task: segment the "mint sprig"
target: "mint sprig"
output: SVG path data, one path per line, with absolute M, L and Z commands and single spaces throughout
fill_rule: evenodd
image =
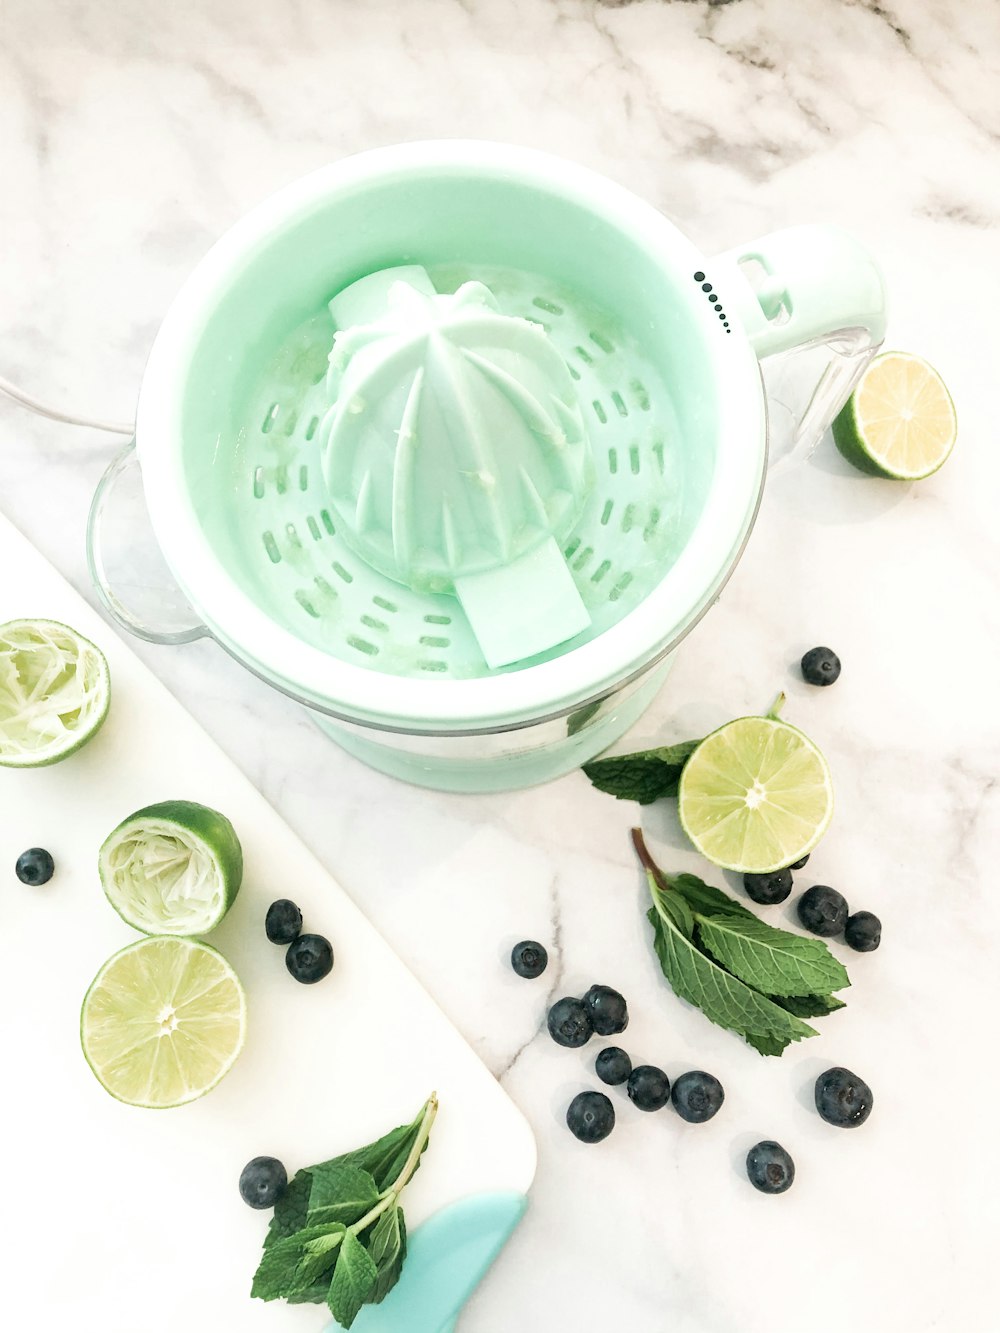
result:
M 663 973 L 677 995 L 698 1007 L 712 1023 L 736 1032 L 763 1055 L 780 1055 L 790 1043 L 818 1034 L 804 1019 L 825 1015 L 843 1006 L 831 993 L 850 985 L 846 970 L 821 940 L 808 939 L 764 923 L 738 902 L 692 875 L 666 876 L 651 858 L 639 829 L 632 829 L 633 842 L 648 879 L 651 901 L 647 916 L 653 928 L 653 945 Z
M 326 1303 L 336 1321 L 348 1330 L 365 1304 L 381 1302 L 399 1279 L 406 1250 L 406 1228 L 399 1197 L 417 1170 L 438 1108 L 436 1095 L 431 1095 L 412 1124 L 395 1129 L 372 1144 L 296 1173 L 276 1206 L 250 1294 L 266 1301 L 283 1298 L 292 1303 Z
M 595 787 L 622 800 L 634 800 L 641 804 L 649 804 L 663 797 L 676 796 L 681 772 L 687 759 L 700 744 L 700 740 L 691 740 L 672 745 L 593 761 L 583 766 L 583 771 Z

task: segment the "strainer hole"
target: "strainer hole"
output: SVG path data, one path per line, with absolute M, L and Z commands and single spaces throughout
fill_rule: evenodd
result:
M 636 505 L 633 503 L 628 503 L 623 511 L 621 527 L 623 533 L 627 534 L 634 527 Z
M 335 526 L 328 510 L 324 509 L 320 511 L 320 517 L 325 528 L 329 535 L 335 535 Z
M 638 475 L 640 471 L 641 460 L 640 459 L 640 452 L 638 446 L 632 445 L 629 450 L 630 465 L 633 475 Z
M 379 647 L 369 641 L 353 635 L 347 638 L 348 645 L 354 648 L 358 651 L 370 656 L 378 655 L 379 651 Z
M 611 566 L 611 562 L 607 560 L 603 560 L 591 576 L 591 582 L 597 584 L 601 582 L 610 570 Z
M 614 501 L 610 499 L 605 502 L 600 521 L 603 526 L 607 526 L 614 508 Z
M 661 476 L 664 475 L 665 470 L 664 447 L 663 441 L 655 441 L 652 447 L 652 451 L 656 460 L 658 470 Z
M 612 588 L 609 594 L 609 600 L 613 602 L 618 600 L 627 589 L 633 580 L 633 575 L 630 573 L 624 573 L 618 580 Z
M 588 366 L 594 364 L 594 359 L 586 349 L 581 346 L 577 346 L 574 350 L 580 359 Z
M 308 489 L 308 466 L 304 464 L 300 466 L 299 473 L 299 489 L 304 492 Z
M 591 331 L 589 335 L 591 339 L 598 348 L 606 354 L 609 354 L 614 351 L 614 345 L 603 335 L 597 331 Z
M 630 384 L 630 388 L 641 411 L 648 412 L 651 406 L 649 395 L 645 386 L 639 379 L 633 379 Z
M 317 575 L 314 579 L 314 583 L 319 592 L 328 598 L 336 599 L 337 593 L 323 576 Z
M 532 302 L 535 307 L 553 315 L 560 315 L 564 313 L 563 308 L 550 301 L 540 297 L 535 297 Z
M 290 437 L 294 432 L 297 421 L 297 412 L 293 410 L 288 419 L 284 427 L 284 433 L 286 437 Z
M 422 635 L 419 640 L 420 644 L 429 647 L 445 648 L 450 646 L 450 640 L 444 637 L 429 635 Z
M 295 548 L 301 550 L 302 546 L 301 540 L 293 523 L 286 524 L 286 534 L 291 545 Z
M 398 609 L 397 605 L 377 595 L 373 597 L 373 603 L 382 609 L 389 612 L 396 612 Z
M 269 407 L 261 425 L 261 430 L 263 434 L 268 434 L 271 430 L 280 411 L 280 406 L 278 402 L 273 402 Z
M 578 571 L 582 569 L 587 564 L 594 553 L 593 548 L 589 546 L 585 546 L 574 562 L 573 568 Z
M 564 555 L 566 560 L 570 560 L 579 548 L 580 544 L 580 538 L 574 538 L 564 550 Z
M 624 418 L 628 416 L 628 409 L 621 394 L 617 391 L 612 391 L 611 396 L 612 401 L 619 415 Z
M 608 451 L 608 467 L 611 475 L 616 475 L 618 467 L 618 461 L 617 450 L 612 446 Z
M 379 631 L 384 632 L 388 630 L 388 626 L 385 622 L 367 614 L 361 615 L 361 622 L 368 627 Z
M 581 378 L 580 372 L 579 372 L 572 366 L 567 366 L 571 377 L 574 381 L 579 381 Z
M 451 617 L 439 614 L 428 614 L 424 616 L 424 621 L 429 624 L 448 625 L 452 623 Z
M 659 508 L 654 506 L 651 511 L 649 519 L 643 532 L 643 539 L 648 542 L 652 539 L 659 525 L 661 517 L 661 512 Z
M 447 671 L 447 663 L 440 660 L 425 660 L 418 663 L 419 670 L 430 672 L 443 672 Z
M 319 619 L 319 613 L 306 594 L 302 590 L 297 590 L 295 594 L 295 598 L 303 609 L 313 618 Z
M 314 415 L 309 422 L 305 434 L 306 441 L 312 441 L 319 423 L 319 417 Z
M 264 531 L 262 538 L 265 549 L 272 563 L 279 563 L 281 560 L 281 554 L 276 541 L 273 535 L 270 531 Z
M 605 409 L 599 400 L 594 400 L 592 405 L 595 415 L 601 424 L 605 424 L 607 421 L 607 415 Z
M 353 582 L 353 576 L 340 562 L 336 561 L 332 565 L 334 572 L 345 582 L 349 584 Z
M 321 539 L 321 534 L 318 523 L 311 514 L 307 519 L 307 524 L 310 534 L 315 542 Z
M 288 474 L 286 466 L 282 465 L 276 469 L 275 478 L 276 491 L 280 494 L 286 493 L 288 486 Z
M 258 467 L 254 470 L 253 477 L 253 494 L 255 498 L 262 498 L 264 494 L 264 468 Z

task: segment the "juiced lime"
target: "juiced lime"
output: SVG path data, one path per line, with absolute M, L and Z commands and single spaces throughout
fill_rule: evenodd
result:
M 196 941 L 167 936 L 138 940 L 111 957 L 97 974 L 84 999 L 81 1014 L 81 1039 L 84 1055 L 102 1086 L 117 1099 L 135 1106 L 163 1109 L 195 1100 L 214 1087 L 231 1068 L 244 1044 L 246 1017 L 245 991 L 232 968 L 215 949 Z
M 110 700 L 110 676 L 106 659 L 97 647 L 66 625 L 46 619 L 19 619 L 0 625 L 0 767 L 33 768 L 56 763 L 80 749 L 99 729 L 107 716 Z
M 104 890 L 112 905 L 129 925 L 149 935 L 203 935 L 220 923 L 236 897 L 242 880 L 243 860 L 240 842 L 230 821 L 218 812 L 190 800 L 173 800 L 146 807 L 129 816 L 107 837 L 99 853 L 99 873 Z
M 737 718 L 707 737 L 689 757 L 679 780 L 678 807 L 681 824 L 694 845 L 708 860 L 724 868 L 745 873 L 767 873 L 787 867 L 813 849 L 829 825 L 833 809 L 833 791 L 828 765 L 818 748 L 799 730 L 773 716 Z
M 893 479 L 914 480 L 926 477 L 939 469 L 951 452 L 957 436 L 957 419 L 953 402 L 939 374 L 921 358 L 905 352 L 887 352 L 875 358 L 867 368 L 850 399 L 833 423 L 833 437 L 842 454 L 856 467 L 871 474 Z

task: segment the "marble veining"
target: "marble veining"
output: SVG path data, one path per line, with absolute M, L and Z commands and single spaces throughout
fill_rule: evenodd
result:
M 955 457 L 937 477 L 910 489 L 859 477 L 825 441 L 809 463 L 774 474 L 748 551 L 721 601 L 686 643 L 666 690 L 631 738 L 638 744 L 694 736 L 787 690 L 789 712 L 828 752 L 837 788 L 838 816 L 800 884 L 830 882 L 885 920 L 880 953 L 846 958 L 854 982 L 847 1009 L 780 1061 L 764 1061 L 671 996 L 653 963 L 627 827 L 638 817 L 667 867 L 699 870 L 668 803 L 640 811 L 592 791 L 579 773 L 539 790 L 465 799 L 408 789 L 361 767 L 334 749 L 295 708 L 210 644 L 136 649 L 330 867 L 438 1000 L 532 1121 L 541 1154 L 529 1215 L 460 1321 L 462 1333 L 597 1333 L 623 1327 L 642 1333 L 998 1333 L 997 980 L 1000 730 L 997 701 L 1000 454 L 994 397 L 1000 276 L 1000 4 L 986 0 L 266 0 L 151 6 L 140 0 L 6 0 L 0 15 L 0 374 L 77 411 L 128 420 L 150 343 L 174 292 L 217 235 L 275 187 L 346 153 L 381 143 L 439 135 L 485 136 L 545 148 L 602 170 L 660 206 L 710 253 L 792 222 L 826 220 L 852 228 L 883 261 L 892 298 L 891 344 L 919 350 L 940 367 L 957 401 L 962 435 Z M 545 1003 L 600 979 L 626 992 L 633 1016 L 623 1042 L 637 1060 L 716 1072 L 728 1090 L 723 1114 L 704 1128 L 635 1112 L 620 1098 L 615 1134 L 596 1149 L 576 1144 L 561 1121 L 571 1095 L 593 1082 L 595 1044 L 581 1052 L 558 1051 L 545 1033 Z M 88 591 L 83 538 L 89 496 L 117 446 L 110 436 L 41 422 L 0 399 L 0 506 L 78 588 Z M 854 1066 L 876 1089 L 876 1114 L 856 1137 L 827 1129 L 807 1106 L 812 1078 L 833 1062 Z M 799 1163 L 795 1191 L 776 1201 L 756 1196 L 741 1175 L 746 1148 L 761 1136 L 782 1139 Z M 812 691 L 795 676 L 795 660 L 815 642 L 830 642 L 846 665 L 835 689 Z M 504 958 L 525 935 L 547 943 L 551 967 L 536 984 L 515 979 Z M 65 1326 L 40 1300 L 38 1333 Z

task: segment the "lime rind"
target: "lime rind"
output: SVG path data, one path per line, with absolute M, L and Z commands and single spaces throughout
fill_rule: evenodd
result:
M 80 1012 L 81 1049 L 93 1073 L 108 1093 L 126 1105 L 163 1110 L 193 1101 L 208 1093 L 231 1069 L 243 1048 L 246 1032 L 246 997 L 238 976 L 220 953 L 204 943 L 170 935 L 137 940 L 106 960 L 89 987 Z
M 957 436 L 957 415 L 951 395 L 937 371 L 923 359 L 911 353 L 889 351 L 873 359 L 847 403 L 833 422 L 832 433 L 839 451 L 857 470 L 886 479 L 909 481 L 921 480 L 936 473 L 952 453 Z
M 678 791 L 678 812 L 682 827 L 693 844 L 710 862 L 730 871 L 763 874 L 782 869 L 812 851 L 828 828 L 833 812 L 832 782 L 827 762 L 813 742 L 794 726 L 774 718 L 749 717 L 730 722 L 707 737 L 693 753 L 682 771 Z
M 128 925 L 147 934 L 186 936 L 206 934 L 220 923 L 236 898 L 242 880 L 243 862 L 241 845 L 230 821 L 218 812 L 192 801 L 168 801 L 141 809 L 120 824 L 106 839 L 99 852 L 99 873 L 107 899 Z
M 42 619 L 18 619 L 0 625 L 0 766 L 15 768 L 36 768 L 56 763 L 72 755 L 97 733 L 107 717 L 110 703 L 110 672 L 104 655 L 94 644 L 63 623 Z

